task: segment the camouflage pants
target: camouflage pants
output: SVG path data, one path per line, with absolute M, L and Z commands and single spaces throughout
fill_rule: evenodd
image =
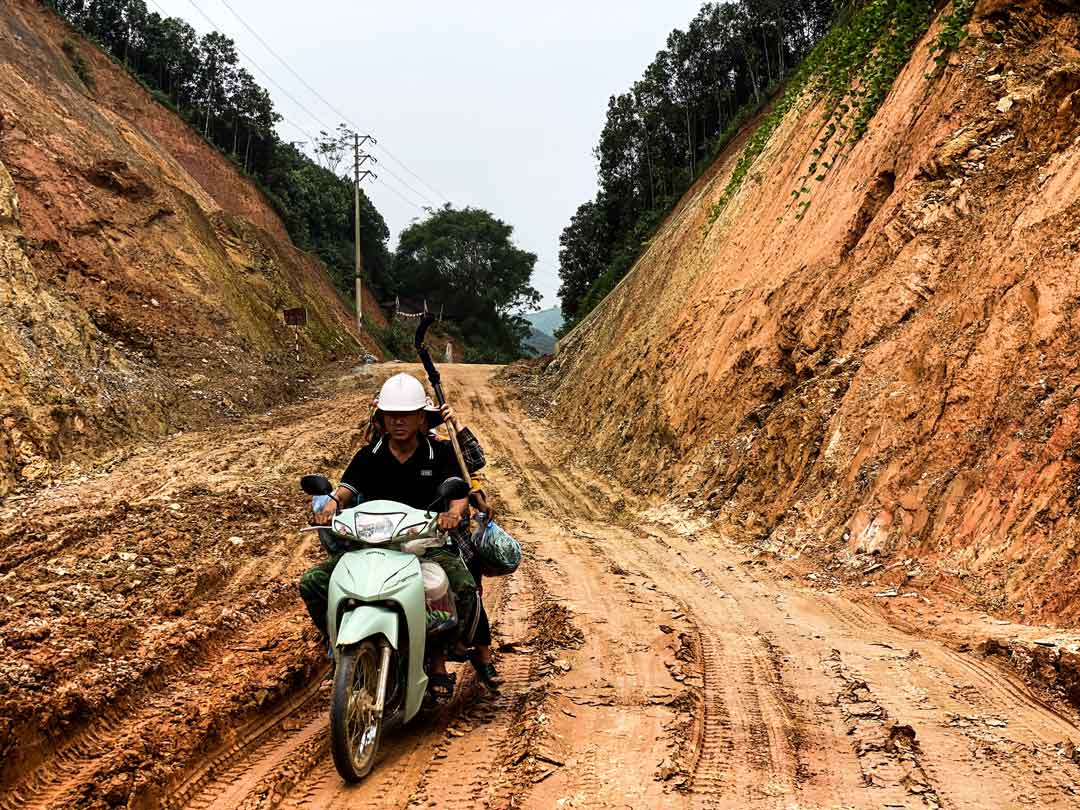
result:
M 425 560 L 437 563 L 445 571 L 454 595 L 459 617 L 458 631 L 456 639 L 467 638 L 468 633 L 462 633 L 472 627 L 477 601 L 476 582 L 457 551 L 442 548 L 428 550 L 424 556 Z M 315 625 L 324 635 L 328 636 L 327 617 L 329 583 L 334 569 L 343 555 L 335 554 L 308 570 L 302 575 L 299 585 L 300 594 Z

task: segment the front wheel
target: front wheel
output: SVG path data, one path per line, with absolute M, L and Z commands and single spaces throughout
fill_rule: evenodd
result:
M 335 765 L 342 778 L 349 782 L 358 782 L 368 775 L 374 764 L 382 729 L 382 720 L 376 712 L 376 697 L 381 677 L 379 651 L 373 641 L 366 640 L 358 645 L 342 653 L 337 663 L 332 696 L 330 730 L 332 754 Z

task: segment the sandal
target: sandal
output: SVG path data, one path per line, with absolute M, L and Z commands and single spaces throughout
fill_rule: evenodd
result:
M 474 655 L 469 659 L 477 674 L 477 676 L 483 685 L 491 691 L 498 691 L 501 684 L 498 672 L 492 662 L 485 663 L 481 662 L 478 656 Z
M 453 694 L 456 681 L 456 674 L 444 673 L 433 673 L 428 675 L 428 693 L 437 701 L 442 702 L 449 701 Z

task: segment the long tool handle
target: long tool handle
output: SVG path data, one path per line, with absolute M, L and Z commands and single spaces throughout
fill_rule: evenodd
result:
M 471 483 L 471 474 L 466 464 L 458 441 L 456 424 L 452 421 L 449 425 L 450 430 L 448 431 L 454 452 L 460 467 L 464 480 Z
M 441 382 L 441 375 L 434 363 L 424 341 L 427 330 L 435 320 L 435 316 L 429 313 L 422 317 L 415 336 L 415 347 L 436 395 L 437 401 L 440 407 L 446 404 L 445 394 Z M 465 462 L 457 437 L 457 424 L 451 420 L 448 431 L 453 449 L 464 479 L 471 482 L 471 475 Z

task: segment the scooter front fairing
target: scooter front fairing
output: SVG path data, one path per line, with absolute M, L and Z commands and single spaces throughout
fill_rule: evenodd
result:
M 420 708 L 427 686 L 427 677 L 423 669 L 426 635 L 426 606 L 419 557 L 394 549 L 366 548 L 346 553 L 335 568 L 329 586 L 328 619 L 332 646 L 336 650 L 361 641 L 368 637 L 382 635 L 407 661 L 405 720 L 410 719 Z

